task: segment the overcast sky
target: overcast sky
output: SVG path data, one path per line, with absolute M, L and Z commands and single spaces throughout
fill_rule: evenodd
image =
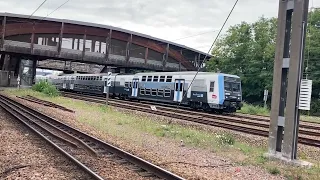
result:
M 236 0 L 71 0 L 48 17 L 68 19 L 90 22 L 115 26 L 142 33 L 168 40 L 194 48 L 204 52 L 208 51 L 214 39 L 233 5 Z M 229 20 L 225 28 L 226 29 L 230 26 L 241 22 L 242 21 L 253 22 L 262 16 L 269 17 L 276 17 L 278 9 L 278 0 L 240 0 Z M 5 12 L 30 15 L 44 0 L 0 0 L 0 11 Z M 67 0 L 49 0 L 34 14 L 37 16 L 46 16 Z M 320 0 L 310 0 L 310 7 L 320 7 Z M 181 39 L 188 36 L 194 36 L 189 38 Z

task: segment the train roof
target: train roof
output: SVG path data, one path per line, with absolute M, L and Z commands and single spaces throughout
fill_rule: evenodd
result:
M 179 72 L 155 72 L 141 73 L 137 73 L 134 75 L 196 75 L 197 72 L 195 71 L 183 71 Z M 198 72 L 198 75 L 205 75 L 209 74 L 216 75 L 220 75 L 227 76 L 231 77 L 240 78 L 239 76 L 235 75 L 222 73 L 208 72 Z
M 197 72 L 195 71 L 182 71 L 178 72 L 150 72 L 130 74 L 131 73 L 114 73 L 111 75 L 131 75 L 146 76 L 163 75 L 196 75 Z M 198 75 L 209 75 L 207 74 L 216 75 L 220 75 L 237 78 L 241 78 L 239 76 L 230 74 L 223 73 L 207 72 L 198 72 Z M 106 73 L 100 73 L 98 74 L 67 74 L 62 76 L 105 76 L 108 74 Z

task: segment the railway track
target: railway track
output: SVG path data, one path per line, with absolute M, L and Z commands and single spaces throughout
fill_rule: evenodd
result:
M 221 121 L 231 121 L 235 123 L 240 123 L 244 122 L 235 119 L 231 119 L 228 117 L 221 115 L 213 115 L 206 113 L 192 112 L 181 109 L 173 109 L 177 111 L 173 112 L 171 108 L 158 106 L 156 110 L 151 110 L 150 106 L 141 104 L 142 103 L 116 100 L 112 99 L 107 103 L 113 106 L 117 107 L 149 113 L 178 119 L 185 120 L 207 125 L 219 127 L 241 132 L 246 133 L 267 137 L 269 136 L 269 131 L 243 126 L 231 124 Z M 77 95 L 73 93 L 62 93 L 66 97 L 103 104 L 105 104 L 105 100 L 103 98 L 91 97 L 87 96 Z M 320 147 L 320 141 L 315 139 L 307 138 L 303 137 L 299 137 L 299 143 L 311 146 Z M 299 132 L 306 135 L 319 136 L 318 132 L 307 131 L 305 130 L 300 130 Z M 248 120 L 245 125 L 255 125 L 261 127 L 261 124 L 253 123 L 248 123 Z M 268 128 L 269 126 L 262 125 Z
M 206 118 L 210 118 L 213 120 L 220 119 L 218 120 L 223 120 L 229 122 L 246 125 L 260 127 L 265 128 L 269 128 L 269 125 L 270 121 L 266 121 L 266 120 L 262 121 L 262 122 L 256 119 L 252 119 L 256 122 L 242 120 L 244 119 L 244 117 L 240 118 L 236 117 L 238 116 L 230 115 L 231 116 L 224 115 L 210 114 L 210 113 L 195 111 L 190 111 L 192 110 L 186 108 L 180 109 L 171 106 L 169 107 L 164 107 L 162 103 L 162 107 L 161 105 L 157 106 L 157 109 L 161 110 L 170 111 L 174 111 L 180 113 L 188 113 L 189 115 L 200 116 Z M 314 126 L 302 124 L 300 124 L 300 128 L 299 133 L 306 135 L 320 137 L 320 133 L 318 131 L 320 130 L 320 126 Z M 124 102 L 131 105 L 147 107 L 147 108 L 151 107 L 149 105 L 158 104 L 156 103 L 152 103 L 125 101 L 114 99 L 113 99 L 108 102 L 118 102 L 122 103 Z M 83 97 L 98 99 L 98 100 L 105 101 L 105 98 L 86 95 L 80 95 Z M 76 94 L 73 93 L 64 93 L 66 92 L 62 93 L 66 96 L 71 96 Z M 318 130 L 316 131 L 308 131 L 310 130 Z
M 183 179 L 183 178 L 140 158 L 125 151 L 82 132 L 63 123 L 36 110 L 30 108 L 7 97 L 0 94 L 0 106 L 45 140 L 51 145 L 72 161 L 95 179 L 103 179 L 102 173 L 103 173 L 104 162 L 109 161 L 115 162 L 122 167 L 138 173 L 142 177 L 150 178 L 173 179 Z

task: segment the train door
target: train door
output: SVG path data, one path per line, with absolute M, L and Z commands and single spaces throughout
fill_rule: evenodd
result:
M 133 79 L 132 84 L 132 95 L 130 96 L 134 97 L 137 97 L 138 93 L 138 87 L 139 79 Z
M 183 93 L 185 80 L 180 79 L 176 79 L 175 81 L 174 92 L 174 101 L 177 102 L 181 102 L 183 98 Z
M 66 89 L 67 85 L 67 77 L 63 77 L 63 89 Z
M 107 90 L 107 76 L 103 76 L 102 81 L 103 79 L 104 84 L 104 88 L 103 93 L 108 93 Z
M 73 90 L 74 89 L 75 77 L 71 77 L 70 82 L 70 90 Z

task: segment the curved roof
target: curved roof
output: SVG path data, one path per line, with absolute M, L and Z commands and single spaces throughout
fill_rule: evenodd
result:
M 48 18 L 37 16 L 33 16 L 29 19 L 43 20 L 47 21 L 60 22 L 71 24 L 87 26 L 100 28 L 111 29 L 117 31 L 135 35 L 153 40 L 164 42 L 178 47 L 182 48 L 199 53 L 199 54 L 206 55 L 210 58 L 212 55 L 203 52 L 190 47 L 162 39 L 158 38 L 148 35 L 132 31 L 116 27 L 113 26 L 100 24 L 85 22 L 73 20 L 64 19 L 52 18 Z M 0 12 L 0 16 L 5 16 L 9 17 L 22 18 L 28 19 L 29 17 L 29 15 L 16 14 L 4 12 Z

